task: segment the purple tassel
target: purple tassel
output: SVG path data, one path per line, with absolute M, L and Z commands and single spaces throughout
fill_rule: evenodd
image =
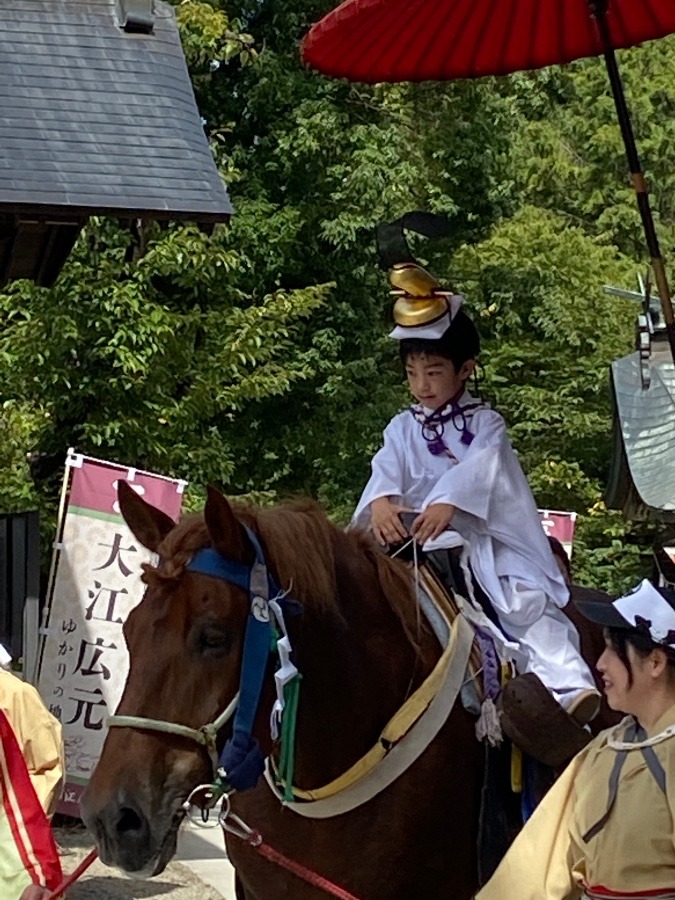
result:
M 446 453 L 453 456 L 443 440 L 443 435 L 446 423 L 452 422 L 453 426 L 460 434 L 460 440 L 463 445 L 470 446 L 476 436 L 470 431 L 465 413 L 482 407 L 483 403 L 479 401 L 462 407 L 453 398 L 441 409 L 435 411 L 429 415 L 425 415 L 422 406 L 411 406 L 411 412 L 416 420 L 421 424 L 423 437 L 427 443 L 429 451 L 433 456 L 439 456 Z
M 447 450 L 447 448 L 440 436 L 428 442 L 428 449 L 431 454 L 435 456 L 439 456 L 444 454 Z
M 495 701 L 501 690 L 500 677 L 500 664 L 494 643 L 490 635 L 484 630 L 478 626 L 474 626 L 475 632 L 476 640 L 480 649 L 483 672 L 483 684 L 485 696 Z

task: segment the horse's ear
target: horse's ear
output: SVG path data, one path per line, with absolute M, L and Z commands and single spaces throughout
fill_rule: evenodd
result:
M 148 503 L 139 496 L 127 482 L 120 480 L 117 488 L 120 511 L 129 528 L 141 544 L 148 549 L 155 552 L 162 541 L 175 526 L 175 522 L 165 513 Z
M 229 503 L 223 494 L 212 486 L 207 486 L 207 499 L 204 511 L 204 519 L 214 548 L 224 557 L 241 562 L 249 562 L 253 554 L 252 547 L 243 527 L 236 517 Z

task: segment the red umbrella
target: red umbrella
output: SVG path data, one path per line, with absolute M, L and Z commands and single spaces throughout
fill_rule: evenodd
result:
M 633 182 L 664 315 L 671 351 L 675 363 L 675 322 L 669 288 L 648 198 L 648 187 L 643 176 L 614 51 L 675 32 L 675 0 L 347 0 L 312 27 L 303 42 L 302 55 L 307 64 L 329 76 L 365 82 L 388 82 L 438 80 L 505 74 L 602 54 L 605 58 Z

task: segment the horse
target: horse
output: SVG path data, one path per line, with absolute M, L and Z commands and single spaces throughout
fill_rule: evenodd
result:
M 190 561 L 205 547 L 237 565 L 253 568 L 261 550 L 272 577 L 298 607 L 286 622 L 302 682 L 297 718 L 294 784 L 307 791 L 336 779 L 377 744 L 384 725 L 435 668 L 441 652 L 437 638 L 417 614 L 412 579 L 404 566 L 386 556 L 366 533 L 341 531 L 310 501 L 272 508 L 233 508 L 221 493 L 210 488 L 203 514 L 184 518 L 178 525 L 121 483 L 119 504 L 129 528 L 141 544 L 160 555 L 159 566 L 144 566 L 145 595 L 123 625 L 131 664 L 117 713 L 120 727 L 111 728 L 81 804 L 82 818 L 95 837 L 102 861 L 133 873 L 159 874 L 173 855 L 185 799 L 196 785 L 213 780 L 210 755 L 186 734 L 215 720 L 237 694 L 250 601 L 243 587 L 190 568 Z M 437 900 L 469 900 L 477 889 L 477 844 L 483 753 L 475 737 L 474 718 L 457 702 L 444 725 L 413 765 L 367 803 L 335 817 L 312 821 L 283 806 L 264 780 L 230 798 L 233 813 L 262 832 L 266 842 L 286 857 L 363 900 L 393 900 L 416 895 Z M 227 834 L 227 851 L 237 872 L 237 897 L 241 900 L 324 900 L 325 892 L 263 858 L 247 842 Z M 274 756 L 269 721 L 276 695 L 272 668 L 267 666 L 252 730 L 263 754 Z M 184 726 L 164 734 L 125 715 Z M 228 735 L 225 728 L 218 737 L 219 750 Z

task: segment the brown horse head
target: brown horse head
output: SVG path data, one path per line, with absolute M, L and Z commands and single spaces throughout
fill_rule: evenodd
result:
M 199 547 L 211 546 L 229 558 L 246 564 L 253 552 L 227 501 L 216 490 L 210 490 L 203 518 L 189 517 L 177 527 L 170 518 L 144 501 L 122 481 L 119 489 L 120 509 L 131 531 L 144 546 L 160 555 L 160 568 L 145 565 L 142 578 L 148 587 L 141 603 L 131 612 L 123 628 L 130 657 L 130 671 L 117 713 L 177 724 L 197 729 L 213 721 L 236 694 L 244 626 L 248 611 L 248 599 L 243 590 L 216 579 L 197 574 L 184 577 L 185 564 Z M 208 753 L 188 737 L 129 727 L 110 728 L 103 751 L 103 762 L 94 773 L 82 802 L 82 816 L 98 840 L 102 859 L 131 871 L 160 871 L 173 854 L 182 803 L 195 783 L 211 781 L 212 771 Z

